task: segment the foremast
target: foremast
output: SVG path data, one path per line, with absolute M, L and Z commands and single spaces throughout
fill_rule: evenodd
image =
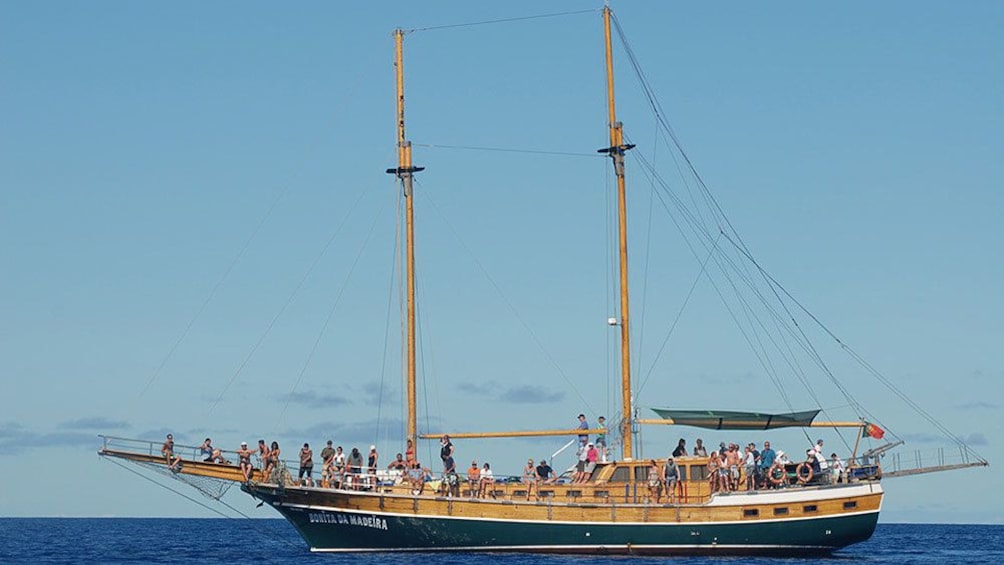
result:
M 394 174 L 400 179 L 405 202 L 406 264 L 406 290 L 407 298 L 406 327 L 407 331 L 406 344 L 406 362 L 407 366 L 406 379 L 407 398 L 406 437 L 414 443 L 417 439 L 416 390 L 416 320 L 415 281 L 414 225 L 413 194 L 413 175 L 425 168 L 412 165 L 411 142 L 406 139 L 405 131 L 404 104 L 403 40 L 405 32 L 401 28 L 394 30 L 396 83 L 398 167 L 394 169 L 388 169 L 387 173 Z
M 621 342 L 621 380 L 622 412 L 621 430 L 622 444 L 622 458 L 629 461 L 633 456 L 633 415 L 631 385 L 630 356 L 627 233 L 626 189 L 625 179 L 624 156 L 625 152 L 635 146 L 624 144 L 622 126 L 616 119 L 611 31 L 611 20 L 612 14 L 608 5 L 603 8 L 607 85 L 608 115 L 610 146 L 598 151 L 611 155 L 617 183 L 618 210 L 620 317 L 616 324 L 620 328 Z

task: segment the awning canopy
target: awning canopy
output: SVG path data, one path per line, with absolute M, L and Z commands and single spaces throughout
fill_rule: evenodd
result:
M 763 430 L 790 427 L 809 427 L 820 411 L 816 410 L 781 414 L 767 414 L 751 412 L 724 411 L 712 410 L 683 410 L 653 409 L 660 417 L 666 420 L 671 420 L 674 424 L 720 430 Z

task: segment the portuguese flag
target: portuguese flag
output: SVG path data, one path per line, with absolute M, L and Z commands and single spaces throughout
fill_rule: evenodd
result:
M 876 439 L 882 439 L 885 433 L 883 429 L 876 425 L 865 421 L 862 430 L 862 437 L 869 436 Z

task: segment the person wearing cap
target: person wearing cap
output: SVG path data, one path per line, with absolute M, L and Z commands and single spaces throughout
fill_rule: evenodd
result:
M 312 475 L 313 468 L 312 451 L 309 446 L 309 443 L 304 443 L 299 453 L 300 464 L 299 469 L 298 476 L 301 486 L 313 486 Z
M 472 460 L 471 466 L 467 471 L 467 478 L 471 496 L 473 498 L 479 498 L 480 478 L 480 469 L 476 460 Z
M 322 450 L 320 454 L 322 461 L 322 468 L 321 483 L 323 487 L 329 487 L 333 481 L 334 472 L 333 463 L 335 453 L 332 440 L 327 440 L 326 445 Z
M 236 451 L 239 458 L 239 466 L 242 472 L 246 482 L 250 482 L 253 471 L 251 460 L 253 453 L 248 447 L 247 441 L 241 441 L 240 448 Z
M 579 422 L 577 428 L 577 429 L 582 430 L 589 430 L 589 425 L 584 414 L 579 414 L 577 418 Z M 578 439 L 580 447 L 585 447 L 588 441 L 588 434 L 578 434 Z

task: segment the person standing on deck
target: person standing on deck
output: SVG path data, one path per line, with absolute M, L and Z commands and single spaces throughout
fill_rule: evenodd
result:
M 334 471 L 334 459 L 335 451 L 332 440 L 328 440 L 320 455 L 322 459 L 322 486 L 330 486 L 333 481 Z
M 693 450 L 693 455 L 697 457 L 707 457 L 708 454 L 701 438 L 697 438 L 695 446 Z
M 677 491 L 680 485 L 680 468 L 676 465 L 673 457 L 669 457 L 665 465 L 663 472 L 663 478 L 666 490 L 668 502 L 671 504 L 675 502 Z
M 607 442 L 605 430 L 605 417 L 601 415 L 598 419 L 598 429 L 604 430 L 597 435 L 596 442 L 596 446 L 599 451 L 600 461 L 607 462 Z
M 765 441 L 763 445 L 764 449 L 761 453 L 759 465 L 760 474 L 763 479 L 763 483 L 768 488 L 772 487 L 768 478 L 769 471 L 774 464 L 776 457 L 775 453 L 770 446 L 771 445 L 769 441 Z
M 685 457 L 687 454 L 686 443 L 685 439 L 681 438 L 680 437 L 677 447 L 673 450 L 672 455 L 674 457 Z
M 577 429 L 582 430 L 589 430 L 589 425 L 584 414 L 579 414 L 578 417 L 579 423 Z M 580 434 L 578 436 L 579 446 L 584 448 L 588 442 L 588 434 Z
M 444 466 L 445 471 L 447 460 L 452 459 L 454 452 L 454 446 L 450 440 L 449 435 L 444 435 L 441 440 L 441 451 L 440 456 Z
M 312 457 L 312 451 L 310 448 L 308 443 L 304 443 L 299 455 L 300 455 L 300 464 L 298 477 L 302 486 L 313 486 L 312 477 L 313 464 Z
M 251 460 L 253 453 L 248 447 L 247 442 L 241 442 L 240 448 L 237 452 L 239 460 L 239 465 L 245 479 L 245 482 L 250 482 L 253 471 Z

